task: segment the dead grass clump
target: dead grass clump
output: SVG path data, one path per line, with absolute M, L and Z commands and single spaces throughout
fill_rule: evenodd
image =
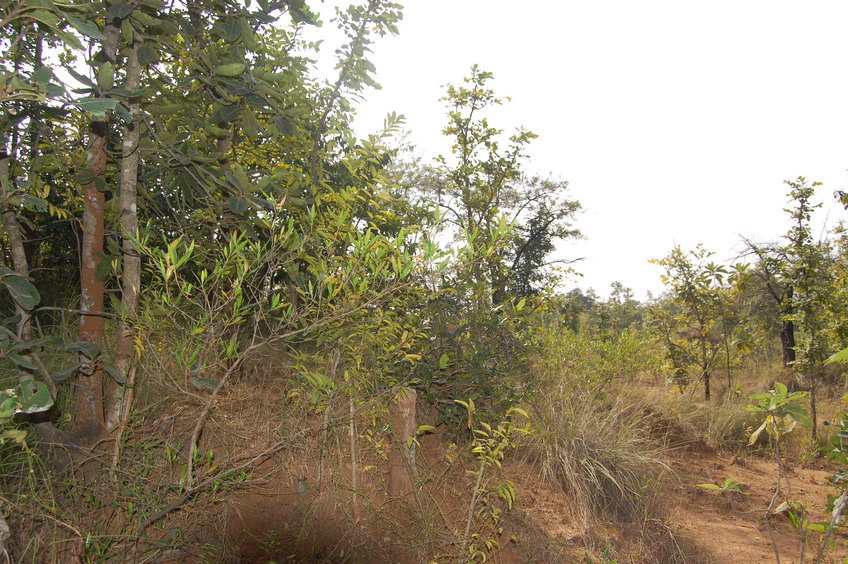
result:
M 688 395 L 681 396 L 662 402 L 658 409 L 667 416 L 676 420 L 681 428 L 685 430 L 692 443 L 703 442 L 712 449 L 721 450 L 738 450 L 746 445 L 746 429 L 754 424 L 756 420 L 755 415 L 744 410 L 749 403 L 747 398 L 729 394 L 710 402 L 698 402 Z
M 560 385 L 557 389 L 541 394 L 531 407 L 536 432 L 526 438 L 521 449 L 525 459 L 538 467 L 541 479 L 559 487 L 572 501 L 570 509 L 573 519 L 586 530 L 597 521 L 629 522 L 638 521 L 652 514 L 657 504 L 657 481 L 668 469 L 661 460 L 662 447 L 650 437 L 643 411 L 624 395 L 604 398 L 588 387 Z

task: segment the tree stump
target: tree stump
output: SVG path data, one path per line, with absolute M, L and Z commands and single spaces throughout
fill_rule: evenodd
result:
M 413 440 L 417 434 L 416 415 L 416 408 L 417 392 L 411 388 L 399 388 L 390 412 L 390 421 L 392 436 L 392 447 L 389 452 L 388 491 L 394 497 L 404 496 L 412 492 L 416 472 L 415 447 Z

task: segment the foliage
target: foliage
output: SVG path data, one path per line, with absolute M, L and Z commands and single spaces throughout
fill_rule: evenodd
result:
M 688 368 L 695 367 L 698 373 L 698 381 L 703 381 L 705 398 L 709 401 L 711 394 L 711 377 L 722 356 L 728 381 L 728 388 L 732 386 L 731 367 L 735 357 L 743 353 L 745 349 L 736 345 L 742 343 L 733 338 L 739 323 L 730 315 L 734 286 L 739 283 L 746 270 L 745 265 L 723 266 L 710 261 L 713 254 L 699 245 L 695 250 L 685 252 L 677 246 L 665 258 L 651 261 L 665 269 L 662 279 L 671 292 L 672 301 L 666 308 L 658 306 L 653 309 L 654 322 L 664 336 L 668 349 L 668 355 L 674 369 L 674 379 L 680 386 L 689 383 Z
M 488 498 L 496 494 L 505 504 L 507 509 L 512 509 L 516 496 L 513 483 L 509 480 L 501 480 L 494 487 L 486 481 L 487 469 L 499 468 L 508 451 L 515 447 L 520 437 L 532 434 L 527 412 L 519 408 L 510 408 L 502 420 L 494 427 L 484 421 L 475 424 L 476 407 L 472 399 L 467 401 L 457 400 L 457 403 L 466 409 L 468 423 L 473 435 L 471 452 L 475 455 L 479 465 L 477 472 L 469 471 L 475 478 L 459 557 L 470 562 L 486 561 L 486 551 L 490 551 L 498 545 L 495 538 L 503 532 L 501 524 L 501 509 L 491 502 Z M 470 535 L 475 514 L 490 520 L 493 533 L 490 538 L 483 538 L 477 533 Z M 525 423 L 521 426 L 514 420 L 518 416 L 525 418 Z M 478 503 L 484 506 L 481 510 L 477 510 Z
M 806 408 L 798 400 L 809 396 L 808 392 L 788 392 L 786 385 L 776 381 L 774 388 L 768 392 L 750 395 L 749 399 L 757 401 L 756 405 L 750 405 L 746 410 L 752 413 L 764 415 L 763 421 L 757 429 L 750 433 L 749 444 L 754 445 L 763 431 L 767 433 L 776 446 L 784 436 L 792 432 L 798 423 L 810 423 Z
M 739 494 L 744 495 L 750 495 L 750 493 L 743 490 L 743 488 L 748 484 L 731 477 L 727 477 L 721 485 L 712 484 L 712 483 L 697 484 L 697 486 L 705 489 L 718 491 L 725 495 Z
M 487 110 L 504 102 L 487 86 L 493 75 L 474 65 L 463 86 L 449 85 L 444 100 L 448 106 L 448 123 L 442 132 L 452 140 L 451 158 L 439 157 L 444 180 L 438 184 L 432 197 L 438 205 L 446 211 L 444 219 L 456 229 L 455 236 L 472 237 L 471 244 L 482 247 L 491 246 L 493 240 L 489 234 L 504 220 L 513 227 L 509 243 L 488 255 L 469 272 L 469 280 L 489 287 L 495 304 L 503 302 L 508 294 L 526 296 L 537 292 L 546 280 L 547 257 L 553 250 L 555 240 L 579 236 L 579 232 L 570 226 L 580 207 L 578 202 L 566 199 L 563 194 L 568 183 L 527 176 L 523 171 L 526 147 L 537 136 L 521 127 L 505 141 L 501 139 L 502 130 L 490 125 L 485 115 Z
M 809 423 L 807 409 L 798 400 L 808 396 L 808 392 L 789 392 L 786 386 L 779 382 L 775 382 L 774 388 L 768 392 L 748 396 L 757 404 L 748 406 L 747 410 L 764 417 L 760 427 L 750 433 L 749 445 L 754 445 L 764 430 L 768 434 L 769 442 L 777 467 L 777 480 L 774 493 L 766 510 L 764 518 L 771 540 L 776 559 L 780 561 L 780 555 L 771 520 L 774 515 L 787 510 L 796 524 L 805 523 L 802 507 L 792 500 L 780 498 L 784 493 L 782 489 L 782 480 L 789 480 L 786 466 L 782 457 L 782 439 L 794 430 L 798 422 Z M 806 526 L 800 527 L 802 533 L 801 554 L 804 555 L 806 539 Z

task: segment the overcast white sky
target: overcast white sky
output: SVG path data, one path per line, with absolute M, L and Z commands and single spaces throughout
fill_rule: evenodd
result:
M 777 240 L 787 227 L 784 179 L 802 176 L 825 183 L 818 192 L 829 211 L 828 226 L 848 215 L 833 203 L 832 191 L 848 187 L 848 1 L 723 0 L 696 2 L 688 0 L 594 0 L 590 1 L 410 0 L 405 5 L 399 36 L 378 41 L 372 55 L 383 90 L 368 92 L 356 127 L 363 133 L 377 129 L 389 110 L 405 114 L 412 141 L 425 158 L 448 153 L 448 141 L 440 135 L 446 115 L 441 101 L 446 83 L 458 84 L 474 63 L 494 74 L 493 89 L 512 101 L 492 119 L 493 125 L 509 130 L 522 124 L 541 136 L 531 145 L 528 170 L 569 181 L 571 194 L 586 208 L 576 223 L 588 239 L 562 245 L 562 257 L 586 257 L 577 267 L 585 276 L 563 286 L 592 287 L 604 297 L 615 279 L 634 289 L 637 299 L 662 290 L 659 268 L 646 261 L 666 255 L 676 243 L 688 249 L 702 242 L 722 260 L 731 260 L 739 250 L 739 234 L 759 240 Z M 320 11 L 341 2 L 309 3 Z

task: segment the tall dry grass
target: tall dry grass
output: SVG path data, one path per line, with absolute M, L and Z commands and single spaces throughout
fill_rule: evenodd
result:
M 572 381 L 562 380 L 559 384 L 549 387 L 531 403 L 530 412 L 536 432 L 526 438 L 521 448 L 524 458 L 538 467 L 541 480 L 553 484 L 567 494 L 571 502 L 569 510 L 574 521 L 587 531 L 596 522 L 636 522 L 652 516 L 659 507 L 659 485 L 668 469 L 662 460 L 663 446 L 651 436 L 645 409 L 641 402 L 626 393 L 604 394 L 590 386 L 580 385 Z

